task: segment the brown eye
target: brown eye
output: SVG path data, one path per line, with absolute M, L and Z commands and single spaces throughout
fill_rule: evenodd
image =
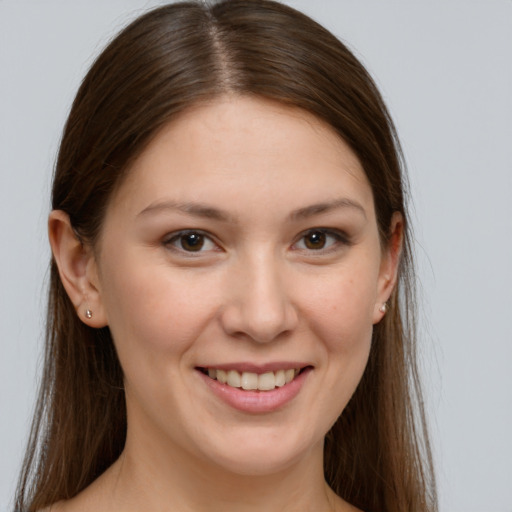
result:
M 192 252 L 196 252 L 200 251 L 203 247 L 205 242 L 205 237 L 201 234 L 192 232 L 181 235 L 179 239 L 179 243 L 182 249 L 186 251 Z
M 351 245 L 349 238 L 342 232 L 338 230 L 325 228 L 316 228 L 303 233 L 293 247 L 294 249 L 309 252 L 313 252 L 315 251 L 320 255 L 347 247 Z
M 304 236 L 304 244 L 308 249 L 315 250 L 323 249 L 326 244 L 326 233 L 319 231 L 313 231 Z
M 215 251 L 218 247 L 212 239 L 206 234 L 199 231 L 190 230 L 187 230 L 176 233 L 166 240 L 164 240 L 164 245 L 177 251 L 183 253 L 202 253 L 211 251 Z

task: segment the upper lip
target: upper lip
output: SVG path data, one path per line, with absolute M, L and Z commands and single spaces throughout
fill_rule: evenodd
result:
M 310 365 L 308 363 L 289 361 L 278 361 L 274 362 L 270 362 L 262 364 L 258 364 L 250 362 L 239 362 L 201 365 L 196 368 L 209 369 L 215 369 L 227 371 L 232 370 L 238 371 L 240 373 L 247 372 L 261 374 L 268 372 L 274 372 L 279 370 L 298 369 L 302 369 Z

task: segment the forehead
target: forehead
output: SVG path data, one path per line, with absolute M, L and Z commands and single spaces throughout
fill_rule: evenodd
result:
M 305 202 L 319 202 L 337 198 L 340 193 L 351 196 L 373 209 L 372 192 L 359 160 L 350 148 L 331 127 L 308 112 L 263 99 L 244 97 L 223 97 L 190 109 L 172 121 L 161 130 L 133 164 L 126 178 L 111 203 L 129 205 L 142 210 L 149 203 L 168 198 L 179 201 L 221 202 L 223 207 L 239 208 L 249 203 L 259 209 L 276 206 L 276 201 L 298 208 Z

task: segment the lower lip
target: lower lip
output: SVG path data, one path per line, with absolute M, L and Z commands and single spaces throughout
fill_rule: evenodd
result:
M 240 388 L 235 388 L 211 378 L 198 370 L 197 371 L 211 391 L 223 401 L 233 408 L 242 412 L 258 414 L 265 413 L 269 413 L 280 409 L 293 400 L 300 391 L 311 369 L 312 368 L 306 368 L 290 382 L 281 387 L 268 391 L 247 391 Z

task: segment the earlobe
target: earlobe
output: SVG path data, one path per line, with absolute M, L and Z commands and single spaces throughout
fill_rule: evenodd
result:
M 403 243 L 403 215 L 399 212 L 394 212 L 391 222 L 387 246 L 383 252 L 379 277 L 376 304 L 374 310 L 374 324 L 379 323 L 388 311 L 389 307 L 388 301 L 396 285 Z
M 102 302 L 94 254 L 90 247 L 85 246 L 77 237 L 67 214 L 61 210 L 55 210 L 50 213 L 48 224 L 50 245 L 59 273 L 61 281 L 81 320 L 89 326 L 97 328 L 107 326 L 107 321 Z

